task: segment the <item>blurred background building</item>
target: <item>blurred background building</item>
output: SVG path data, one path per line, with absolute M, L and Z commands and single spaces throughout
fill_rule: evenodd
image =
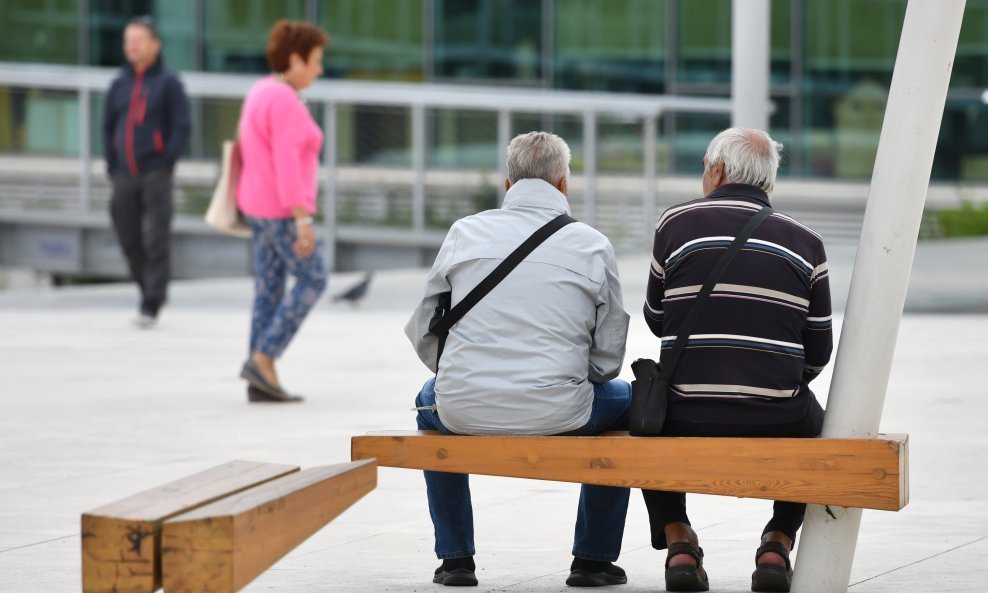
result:
M 497 205 L 504 138 L 535 128 L 550 128 L 564 136 L 574 149 L 574 210 L 627 249 L 643 245 L 655 210 L 672 201 L 697 194 L 702 154 L 711 136 L 731 124 L 727 101 L 647 110 L 630 101 L 663 95 L 725 100 L 731 95 L 731 0 L 0 0 L 0 213 L 0 231 L 8 236 L 6 251 L 42 248 L 26 239 L 12 247 L 15 226 L 55 224 L 37 212 L 78 208 L 95 216 L 79 218 L 98 231 L 107 194 L 100 161 L 102 87 L 122 62 L 121 31 L 132 15 L 153 14 L 162 33 L 165 61 L 185 75 L 194 106 L 193 138 L 178 175 L 179 211 L 191 216 L 178 230 L 194 236 L 213 182 L 222 141 L 233 136 L 243 89 L 266 71 L 265 34 L 277 18 L 306 19 L 321 25 L 332 37 L 326 60 L 327 80 L 313 89 L 310 107 L 332 134 L 324 190 L 332 210 L 326 224 L 337 237 L 337 267 L 426 264 L 449 223 L 460 215 Z M 781 174 L 795 193 L 818 201 L 805 216 L 839 238 L 853 238 L 870 177 L 906 4 L 905 0 L 772 0 L 771 5 L 771 134 L 787 146 Z M 968 0 L 932 177 L 950 200 L 980 195 L 988 183 L 988 0 Z M 116 269 L 104 239 L 81 237 L 75 246 L 48 245 L 42 259 L 67 251 L 94 272 Z M 558 107 L 519 108 L 533 91 L 546 91 Z M 198 275 L 195 265 L 179 264 L 178 275 Z M 65 82 L 76 73 L 90 77 L 76 88 Z M 510 108 L 491 107 L 490 98 L 500 96 Z

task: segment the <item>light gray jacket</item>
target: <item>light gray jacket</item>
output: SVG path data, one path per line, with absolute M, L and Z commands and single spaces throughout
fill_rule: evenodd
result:
M 583 223 L 566 225 L 535 250 L 451 329 L 440 363 L 436 383 L 437 410 L 444 425 L 454 432 L 465 434 L 557 434 L 582 427 L 590 417 L 593 399 L 592 384 L 616 378 L 623 363 L 629 318 L 623 307 L 619 279 L 612 246 L 605 236 Z M 482 212 L 459 220 L 451 228 L 429 273 L 423 299 L 404 329 L 423 362 L 434 372 L 438 339 L 427 331 L 441 292 L 451 291 L 454 306 L 539 227 L 569 209 L 565 196 L 544 180 L 519 180 L 508 191 L 501 209 Z

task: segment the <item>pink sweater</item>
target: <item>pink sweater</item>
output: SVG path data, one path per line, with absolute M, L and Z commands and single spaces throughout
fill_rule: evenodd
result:
M 318 159 L 323 141 L 323 134 L 292 87 L 269 76 L 256 82 L 244 100 L 238 132 L 243 164 L 237 191 L 237 202 L 240 209 L 246 215 L 259 218 L 281 218 L 292 217 L 292 207 L 303 206 L 313 215 L 316 211 Z

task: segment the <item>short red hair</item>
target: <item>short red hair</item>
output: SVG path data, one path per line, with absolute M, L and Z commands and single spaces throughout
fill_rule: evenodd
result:
M 274 72 L 279 73 L 287 71 L 290 63 L 289 58 L 294 53 L 299 55 L 303 60 L 307 61 L 312 50 L 317 47 L 325 47 L 329 42 L 329 38 L 323 30 L 316 26 L 303 21 L 278 20 L 270 31 L 266 53 L 269 64 Z

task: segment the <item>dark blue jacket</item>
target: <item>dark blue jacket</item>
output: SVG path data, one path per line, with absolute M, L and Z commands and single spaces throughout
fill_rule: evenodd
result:
M 174 71 L 167 67 L 161 57 L 140 74 L 128 64 L 114 80 L 107 94 L 104 112 L 103 129 L 104 150 L 108 173 L 112 175 L 119 171 L 126 171 L 135 176 L 164 168 L 171 169 L 183 151 L 190 133 L 189 103 L 182 85 Z

